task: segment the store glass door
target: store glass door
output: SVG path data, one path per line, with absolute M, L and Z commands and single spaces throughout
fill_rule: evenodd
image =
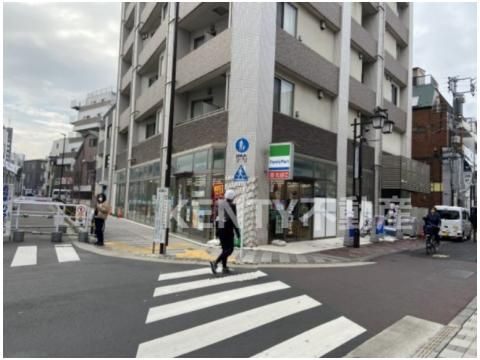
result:
M 293 241 L 312 240 L 312 229 L 313 217 L 309 215 L 313 205 L 311 202 L 313 198 L 313 183 L 308 182 L 290 181 L 286 182 L 285 190 L 286 210 L 288 214 L 288 225 L 285 231 L 285 241 Z

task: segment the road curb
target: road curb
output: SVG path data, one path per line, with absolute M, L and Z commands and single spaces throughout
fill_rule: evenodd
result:
M 194 265 L 207 265 L 209 261 L 189 260 L 184 260 L 164 258 L 156 258 L 145 256 L 139 256 L 98 248 L 91 244 L 87 244 L 76 241 L 71 242 L 79 249 L 100 255 L 125 259 L 152 262 L 175 264 Z M 337 268 L 352 267 L 372 265 L 376 264 L 376 262 L 359 261 L 355 262 L 350 261 L 348 262 L 321 264 L 274 264 L 241 264 L 237 263 L 234 267 L 241 268 L 286 268 L 293 269 L 316 268 Z
M 435 358 L 439 356 L 441 352 L 445 349 L 452 340 L 460 331 L 465 322 L 477 311 L 477 296 L 470 301 L 468 305 L 455 316 L 455 318 L 451 320 L 449 324 L 445 326 L 433 337 L 428 342 L 418 349 L 413 358 Z

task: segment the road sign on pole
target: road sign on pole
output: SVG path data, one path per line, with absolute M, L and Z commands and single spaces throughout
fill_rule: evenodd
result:
M 170 209 L 168 197 L 168 188 L 158 188 L 157 191 L 156 201 L 155 216 L 155 223 L 154 236 L 153 243 L 165 244 L 166 240 L 166 232 L 168 227 L 168 223 L 169 219 Z

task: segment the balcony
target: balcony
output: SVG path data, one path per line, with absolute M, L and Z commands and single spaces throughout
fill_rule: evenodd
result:
M 131 30 L 129 34 L 125 40 L 123 44 L 122 52 L 125 56 L 129 51 L 133 45 L 135 33 L 135 30 Z
M 355 108 L 367 114 L 372 114 L 375 107 L 376 97 L 376 93 L 366 85 L 360 82 L 352 77 L 350 77 L 349 90 L 349 97 L 350 95 L 349 103 Z
M 180 21 L 184 19 L 186 17 L 199 6 L 203 3 L 199 2 L 182 2 L 180 3 L 179 4 L 179 17 Z
M 385 69 L 391 76 L 395 78 L 398 83 L 403 87 L 407 86 L 408 82 L 408 70 L 401 65 L 401 63 L 387 52 L 385 52 Z
M 133 67 L 130 67 L 122 77 L 121 82 L 121 92 L 124 92 L 131 83 L 132 81 Z
M 177 84 L 176 89 L 179 91 L 185 91 L 196 86 L 198 82 L 216 77 L 220 74 L 225 72 L 230 62 L 230 50 L 231 36 L 230 29 L 227 29 L 222 32 L 198 48 L 189 53 L 177 62 Z
M 73 127 L 74 125 L 73 131 L 77 132 L 81 132 L 89 130 L 97 129 L 100 127 L 101 123 L 101 117 L 97 116 L 95 117 L 89 118 L 85 118 L 75 121 L 72 122 Z
M 128 107 L 120 114 L 119 121 L 119 131 L 122 132 L 128 129 L 128 128 L 130 121 L 130 107 Z
M 409 29 L 404 25 L 400 19 L 389 6 L 385 6 L 386 14 L 386 26 L 388 30 L 392 33 L 401 47 L 404 47 L 408 45 L 409 37 Z
M 150 24 L 155 20 L 158 20 L 162 15 L 162 3 L 154 2 L 147 2 L 144 7 L 141 13 L 140 18 L 140 23 L 143 24 L 141 28 L 141 31 L 146 28 L 149 28 Z M 163 20 L 167 22 L 167 19 Z
M 135 2 L 130 2 L 126 4 L 125 15 L 124 19 L 126 20 L 129 19 L 135 7 Z
M 141 66 L 145 65 L 148 61 L 155 53 L 166 38 L 167 34 L 168 26 L 168 22 L 165 20 L 155 32 L 154 35 L 146 40 L 143 40 L 142 50 L 140 52 L 138 59 L 138 64 Z
M 157 134 L 136 145 L 132 147 L 132 159 L 135 159 L 135 165 L 145 162 L 160 158 L 161 152 L 162 134 Z
M 351 25 L 351 41 L 362 53 L 368 57 L 370 61 L 375 61 L 377 52 L 377 42 L 368 31 L 363 28 L 359 23 L 352 18 Z
M 115 170 L 123 169 L 126 168 L 127 164 L 128 151 L 123 151 L 116 156 L 116 168 Z
M 316 14 L 323 20 L 324 20 L 333 31 L 338 32 L 341 27 L 341 7 L 338 3 L 330 2 L 310 2 L 308 3 L 302 3 Z
M 165 89 L 164 79 L 165 78 L 161 77 L 153 83 L 150 87 L 145 89 L 144 92 L 139 97 L 136 102 L 136 108 L 137 114 L 136 119 L 140 119 L 145 117 L 149 115 L 156 110 L 162 101 L 164 97 Z
M 406 129 L 407 115 L 407 113 L 400 108 L 396 106 L 392 103 L 387 100 L 383 99 L 383 104 L 384 108 L 388 110 L 388 115 L 390 119 L 394 121 L 394 130 L 399 133 L 405 133 Z
M 276 64 L 282 66 L 290 71 L 295 73 L 301 80 L 314 87 L 324 89 L 332 96 L 338 95 L 338 81 L 339 71 L 338 67 L 315 52 L 281 29 L 277 28 L 276 35 L 276 43 L 275 56 Z

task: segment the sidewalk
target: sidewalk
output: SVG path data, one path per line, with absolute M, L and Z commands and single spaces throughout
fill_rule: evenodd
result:
M 476 358 L 477 356 L 477 298 L 475 297 L 449 324 L 442 329 L 426 344 L 418 350 L 414 357 L 423 358 Z
M 265 245 L 254 248 L 244 248 L 240 259 L 240 250 L 236 248 L 229 260 L 232 264 L 268 265 L 273 266 L 332 266 L 341 265 L 350 266 L 371 264 L 370 259 L 390 253 L 408 250 L 413 250 L 424 246 L 422 240 L 385 241 L 373 244 L 366 238 L 362 239 L 360 248 L 356 249 L 343 247 L 343 241 L 340 237 L 332 239 L 316 240 L 304 242 L 289 243 L 285 246 Z M 105 234 L 105 247 L 101 249 L 112 255 L 119 254 L 125 256 L 187 261 L 203 262 L 215 260 L 219 253 L 219 246 L 205 244 L 170 233 L 166 255 L 159 255 L 159 245 L 156 243 L 155 254 L 152 253 L 153 228 L 124 219 L 117 218 L 112 216 L 107 219 Z

